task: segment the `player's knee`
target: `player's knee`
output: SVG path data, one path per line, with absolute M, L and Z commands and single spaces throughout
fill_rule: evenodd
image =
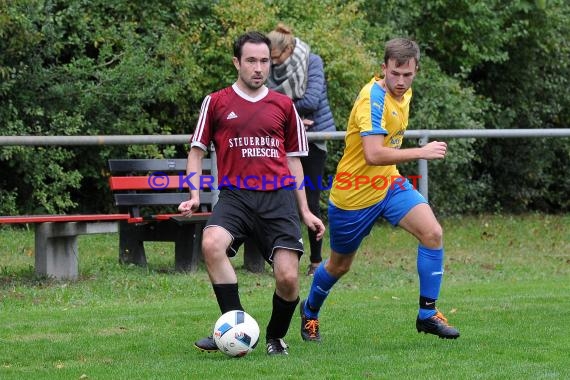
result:
M 343 276 L 350 271 L 350 265 L 343 265 L 338 268 L 336 275 L 337 278 L 339 278 Z
M 202 238 L 202 242 L 201 246 L 202 248 L 202 252 L 205 258 L 211 256 L 215 256 L 216 254 L 221 252 L 225 254 L 226 248 L 223 241 L 222 241 L 213 234 L 204 234 Z
M 292 271 L 288 271 L 290 272 L 281 273 L 275 276 L 276 283 L 276 287 L 282 291 L 283 293 L 287 293 L 297 288 L 298 286 L 298 274 Z
M 331 275 L 336 278 L 339 278 L 349 272 L 351 265 L 351 261 L 341 260 L 340 261 L 328 260 L 325 267 L 326 271 Z
M 442 246 L 443 238 L 443 230 L 441 226 L 437 223 L 436 223 L 424 232 L 420 240 L 423 245 L 430 248 L 438 248 Z

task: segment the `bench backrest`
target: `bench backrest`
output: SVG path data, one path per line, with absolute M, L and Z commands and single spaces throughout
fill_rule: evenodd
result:
M 147 208 L 151 207 L 156 209 L 156 206 L 173 206 L 170 212 L 177 212 L 176 208 L 180 202 L 187 200 L 189 196 L 188 179 L 186 175 L 187 159 L 112 159 L 108 161 L 111 174 L 109 184 L 113 193 L 115 205 L 122 211 L 128 211 L 132 217 L 141 217 Z M 210 212 L 217 199 L 217 192 L 212 190 L 216 188 L 215 181 L 217 181 L 214 160 L 205 157 L 202 162 L 203 170 L 202 175 L 209 177 L 203 183 L 207 184 L 213 181 L 212 186 L 201 186 L 200 191 L 201 206 L 199 212 Z

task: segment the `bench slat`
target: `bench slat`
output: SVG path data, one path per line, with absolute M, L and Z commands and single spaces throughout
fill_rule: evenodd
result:
M 189 199 L 189 179 L 186 174 L 188 159 L 108 159 L 109 175 L 109 185 L 113 195 L 115 205 L 122 211 L 128 211 L 131 215 L 128 221 L 119 223 L 119 262 L 146 265 L 145 241 L 171 241 L 175 243 L 175 267 L 179 270 L 196 270 L 201 254 L 202 231 L 209 217 L 213 206 L 217 200 L 218 193 L 215 189 L 217 181 L 216 161 L 206 157 L 202 161 L 202 176 L 199 183 L 201 204 L 198 212 L 192 214 L 190 218 L 177 214 L 169 214 L 170 210 L 175 213 L 179 204 Z M 197 177 L 195 173 L 193 179 Z
M 180 214 L 166 214 L 152 215 L 140 217 L 132 217 L 129 219 L 129 223 L 139 223 L 147 221 L 163 221 L 172 219 L 178 222 L 185 223 L 187 222 L 194 223 L 198 221 L 207 221 L 207 220 L 211 214 L 210 212 L 197 212 L 193 213 L 191 217 L 185 217 Z
M 112 191 L 125 190 L 148 190 L 159 191 L 176 189 L 180 190 L 189 188 L 188 182 L 185 181 L 185 173 L 183 177 L 177 176 L 163 176 L 159 177 L 145 176 L 114 176 L 109 178 L 109 186 Z M 204 188 L 209 188 L 213 179 L 210 177 L 202 177 L 202 183 L 198 185 Z M 182 186 L 180 186 L 180 182 L 182 179 Z
M 185 173 L 186 169 L 187 159 L 110 159 L 108 162 L 110 171 L 113 173 L 120 172 L 131 172 L 154 171 L 181 171 Z M 209 172 L 212 168 L 212 164 L 211 159 L 202 159 L 202 169 Z
M 189 193 L 186 192 L 182 193 L 160 193 L 156 192 L 154 193 L 134 193 L 114 194 L 115 204 L 117 206 L 139 206 L 162 205 L 173 205 L 178 206 L 178 204 L 189 199 Z M 201 202 L 204 204 L 212 204 L 213 194 L 206 192 L 202 192 L 200 195 Z
M 129 214 L 92 214 L 90 215 L 39 215 L 5 216 L 0 216 L 0 224 L 34 223 L 55 222 L 71 222 L 94 221 L 113 221 L 128 220 L 130 216 Z
M 152 190 L 179 189 L 179 176 L 169 176 L 161 177 L 159 182 L 153 182 L 153 177 L 147 176 L 115 176 L 109 178 L 110 189 L 114 191 L 121 190 Z M 184 187 L 189 187 L 183 183 Z

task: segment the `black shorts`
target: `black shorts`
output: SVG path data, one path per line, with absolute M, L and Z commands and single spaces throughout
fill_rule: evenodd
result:
M 282 189 L 271 191 L 258 191 L 238 189 L 233 190 L 221 188 L 218 201 L 205 227 L 216 226 L 224 228 L 232 236 L 233 240 L 228 250 L 228 256 L 233 257 L 243 242 L 252 236 L 266 261 L 271 264 L 273 260 L 273 253 L 276 248 L 282 248 L 297 251 L 300 257 L 304 251 L 297 205 L 294 190 Z

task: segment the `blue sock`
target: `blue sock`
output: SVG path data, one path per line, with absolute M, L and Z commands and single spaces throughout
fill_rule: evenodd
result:
M 436 314 L 435 303 L 439 296 L 444 269 L 443 268 L 443 263 L 444 253 L 443 248 L 435 249 L 431 249 L 420 245 L 418 246 L 417 267 L 419 276 L 420 296 L 421 297 L 433 300 L 433 304 L 426 308 L 419 307 L 419 318 L 424 319 L 428 318 Z
M 331 289 L 338 280 L 338 279 L 330 275 L 325 269 L 325 261 L 315 271 L 309 294 L 307 301 L 304 306 L 304 312 L 307 317 L 312 318 L 318 318 L 319 310 L 327 297 Z M 310 309 L 307 305 L 307 302 L 310 305 Z

